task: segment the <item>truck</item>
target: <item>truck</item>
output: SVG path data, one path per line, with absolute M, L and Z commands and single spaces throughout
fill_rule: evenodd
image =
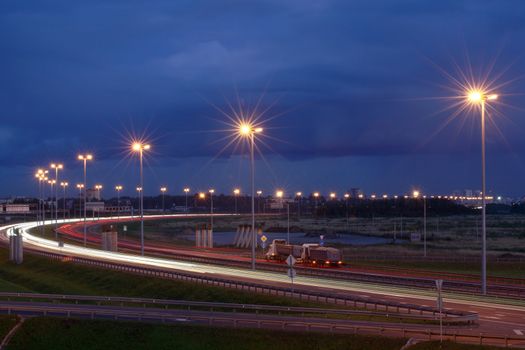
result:
M 294 245 L 288 244 L 286 240 L 282 239 L 274 239 L 270 245 L 268 250 L 266 253 L 266 259 L 269 260 L 284 261 L 290 255 L 297 259 L 297 263 L 316 267 L 329 266 L 340 266 L 343 264 L 341 251 L 335 248 L 327 247 L 322 247 L 318 244 L 312 244 Z
M 343 264 L 341 251 L 338 249 L 330 247 L 322 247 L 318 244 L 303 244 L 302 248 L 301 261 L 302 263 L 311 265 L 312 266 L 339 266 Z
M 266 260 L 272 260 L 283 261 L 290 255 L 297 259 L 301 257 L 302 249 L 301 251 L 301 246 L 288 244 L 285 239 L 274 239 L 270 245 L 268 250 L 266 253 Z

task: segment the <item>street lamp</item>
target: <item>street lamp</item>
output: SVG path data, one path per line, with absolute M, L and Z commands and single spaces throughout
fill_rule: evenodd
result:
M 349 221 L 349 216 L 348 207 L 348 203 L 350 196 L 350 194 L 346 193 L 344 195 L 345 200 L 346 214 L 347 229 L 348 231 Z
M 161 187 L 160 189 L 162 196 L 162 211 L 164 215 L 165 209 L 165 192 L 167 191 L 167 187 Z
M 257 193 L 258 210 L 257 210 L 259 214 L 261 212 L 260 203 L 261 205 L 260 201 L 261 203 L 260 197 L 262 196 L 263 192 L 262 190 L 257 190 L 256 195 Z M 264 206 L 263 209 L 264 211 Z
M 238 197 L 240 193 L 240 189 L 239 188 L 235 188 L 233 191 L 234 196 L 235 208 L 235 214 L 239 213 L 238 212 L 237 201 L 237 197 Z
M 102 185 L 98 184 L 97 183 L 94 187 L 97 192 L 97 200 L 101 201 L 101 190 L 103 187 Z M 92 208 L 92 213 L 93 219 L 94 221 L 94 215 L 95 207 Z M 100 210 L 97 208 L 98 219 L 100 219 Z
M 254 126 L 248 123 L 244 122 L 238 125 L 238 133 L 241 137 L 248 138 L 250 143 L 250 149 L 251 171 L 251 198 L 252 220 L 252 269 L 255 270 L 255 249 L 256 243 L 255 220 L 255 162 L 254 158 L 255 140 L 255 135 L 263 132 L 263 128 Z
M 117 193 L 117 212 L 118 222 L 120 219 L 120 191 L 122 191 L 123 187 L 122 185 L 117 185 L 116 184 L 115 189 Z
M 87 161 L 89 160 L 93 160 L 93 155 L 89 154 L 80 154 L 77 156 L 78 160 L 84 161 L 83 162 L 83 173 L 84 177 L 83 188 L 87 190 Z M 87 244 L 87 227 L 86 222 L 87 210 L 86 206 L 87 198 L 87 192 L 88 191 L 84 190 L 84 223 L 83 230 L 84 238 L 83 236 L 84 246 L 88 245 Z
M 141 227 L 141 255 L 144 256 L 144 229 L 143 196 L 143 153 L 151 148 L 150 144 L 145 144 L 138 142 L 132 143 L 132 150 L 139 153 L 140 177 L 140 188 L 139 195 L 140 205 Z
M 63 189 L 63 221 L 65 224 L 66 210 L 66 189 L 68 186 L 69 185 L 68 182 L 61 182 L 60 185 Z
M 302 196 L 302 192 L 296 192 L 296 197 L 298 201 L 297 200 L 298 206 L 298 220 L 300 220 L 301 206 Z
M 427 255 L 427 241 L 426 239 L 427 233 L 426 206 L 426 197 L 424 194 L 423 199 L 423 212 L 424 220 L 423 224 L 424 228 L 423 227 L 424 235 L 424 256 L 426 259 Z M 420 197 L 420 192 L 416 190 L 414 191 L 413 192 L 413 197 L 417 199 L 418 198 Z
M 331 200 L 335 200 L 336 198 L 336 193 L 332 192 L 329 194 Z
M 315 205 L 315 215 L 317 215 L 318 199 L 320 195 L 319 192 L 314 192 L 313 194 Z
M 487 289 L 486 252 L 487 248 L 486 235 L 486 174 L 485 129 L 485 106 L 487 102 L 498 100 L 498 94 L 489 94 L 483 91 L 477 90 L 472 90 L 467 92 L 467 101 L 476 106 L 480 106 L 481 118 L 481 142 L 482 170 L 481 168 L 482 188 L 481 198 L 482 202 L 482 282 L 482 294 L 486 295 Z
M 48 184 L 50 184 L 50 192 L 51 196 L 55 193 L 54 188 L 55 188 L 56 180 L 52 179 L 50 179 L 49 181 L 48 179 Z M 57 234 L 56 227 L 57 229 L 56 221 L 55 224 L 55 238 L 57 238 Z M 51 207 L 51 213 L 50 211 L 51 216 L 51 220 L 53 220 L 53 212 Z M 53 204 L 54 206 L 54 202 L 53 200 Z
M 214 189 L 209 189 L 208 191 L 210 194 L 210 228 L 212 232 L 213 230 L 213 195 L 215 191 Z
M 185 211 L 187 215 L 188 212 L 188 195 L 190 191 L 190 188 L 187 187 L 183 189 L 183 191 L 185 194 Z
M 79 183 L 79 184 L 76 185 L 77 189 L 79 189 L 79 219 L 82 215 L 82 189 L 84 188 L 84 184 Z
M 54 203 L 55 211 L 55 238 L 58 238 L 56 230 L 57 230 L 58 212 L 58 200 L 57 191 L 57 187 L 56 185 L 54 195 L 55 199 Z M 50 168 L 55 170 L 55 183 L 57 184 L 59 183 L 58 176 L 58 171 L 63 169 L 63 164 L 56 163 L 52 163 L 51 165 L 50 163 Z

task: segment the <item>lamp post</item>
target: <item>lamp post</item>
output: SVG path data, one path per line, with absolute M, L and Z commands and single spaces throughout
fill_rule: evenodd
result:
M 262 196 L 263 192 L 262 190 L 257 190 L 256 195 L 257 193 L 257 198 L 258 208 L 257 210 L 259 214 L 261 211 L 260 205 L 261 203 L 260 204 L 261 200 L 260 197 Z
M 348 231 L 349 223 L 349 217 L 348 204 L 350 196 L 348 193 L 345 193 L 344 195 L 345 201 L 346 215 L 347 229 Z
M 213 230 L 213 195 L 215 191 L 214 189 L 209 189 L 208 191 L 210 195 L 210 228 L 212 232 Z
M 63 190 L 63 222 L 65 222 L 66 214 L 66 189 L 68 186 L 69 185 L 68 182 L 61 182 L 60 185 L 62 186 Z
M 255 146 L 255 135 L 263 132 L 263 128 L 255 126 L 249 123 L 243 122 L 238 127 L 238 134 L 242 137 L 248 138 L 250 145 L 250 150 L 251 172 L 251 200 L 252 222 L 251 228 L 252 230 L 252 270 L 255 270 L 255 251 L 256 243 L 255 220 L 255 162 L 254 158 Z
M 302 196 L 302 192 L 296 192 L 296 196 L 298 205 L 297 210 L 298 208 L 297 217 L 298 215 L 298 220 L 300 220 L 301 212 L 301 206 Z
M 55 186 L 55 190 L 54 195 L 55 199 L 54 203 L 55 211 L 55 238 L 58 238 L 56 230 L 57 230 L 58 214 L 58 197 L 57 192 L 58 186 Z M 58 171 L 63 169 L 63 164 L 53 163 L 51 164 L 50 165 L 51 169 L 55 169 L 55 184 L 59 184 L 58 175 Z
M 315 215 L 317 215 L 318 199 L 320 195 L 319 192 L 314 192 L 313 195 L 315 203 L 314 212 Z
M 160 189 L 162 196 L 162 211 L 164 215 L 165 209 L 165 192 L 167 191 L 167 187 L 161 187 Z
M 122 185 L 117 185 L 116 184 L 115 189 L 117 193 L 117 216 L 119 222 L 120 220 L 120 192 L 122 191 L 123 187 Z
M 84 212 L 84 217 L 83 234 L 84 234 L 83 241 L 85 247 L 87 244 L 87 231 L 86 220 L 87 210 L 86 205 L 87 199 L 87 195 L 86 191 L 87 187 L 87 161 L 89 160 L 93 160 L 93 156 L 90 154 L 81 154 L 77 156 L 77 159 L 83 161 L 83 170 L 84 180 L 83 184 L 84 192 L 84 209 L 83 214 Z
M 467 100 L 472 104 L 480 106 L 481 118 L 481 168 L 482 190 L 481 196 L 482 204 L 482 279 L 482 284 L 481 291 L 485 296 L 487 287 L 486 254 L 487 247 L 486 236 L 486 168 L 485 135 L 485 115 L 486 103 L 490 101 L 494 101 L 498 99 L 498 94 L 489 94 L 486 92 L 474 90 L 467 92 Z
M 79 219 L 82 215 L 82 190 L 84 187 L 84 185 L 80 183 L 76 185 L 77 189 L 79 189 Z
M 143 153 L 152 147 L 148 144 L 144 144 L 139 142 L 135 142 L 132 146 L 132 150 L 139 153 L 140 177 L 140 187 L 139 196 L 140 206 L 141 228 L 141 255 L 144 256 L 144 227 L 143 198 L 144 194 L 143 187 Z
M 100 200 L 102 199 L 101 194 L 101 190 L 103 187 L 102 185 L 98 184 L 97 184 L 93 187 L 96 189 L 97 193 L 98 200 Z M 97 209 L 98 219 L 100 219 L 100 211 L 101 210 Z M 94 217 L 94 207 L 93 209 L 93 219 Z
M 424 256 L 426 259 L 427 255 L 427 238 L 426 240 L 427 232 L 427 224 L 426 205 L 426 195 L 423 195 L 423 227 L 424 247 Z M 418 191 L 413 191 L 413 197 L 417 199 L 418 198 L 420 197 L 420 192 Z
M 234 196 L 235 208 L 235 214 L 239 213 L 238 212 L 237 201 L 237 197 L 238 197 L 240 193 L 240 189 L 239 188 L 235 188 L 233 191 Z
M 183 189 L 183 191 L 185 194 L 185 211 L 187 215 L 188 213 L 188 195 L 190 191 L 190 188 L 187 187 Z
M 49 181 L 48 179 L 48 184 L 50 184 L 50 193 L 52 197 L 55 192 L 55 188 L 56 180 L 54 179 L 50 179 Z M 50 211 L 51 218 L 51 222 L 53 221 L 54 217 L 52 207 Z M 55 238 L 57 238 L 57 230 L 56 232 L 57 227 L 57 223 L 55 221 Z M 54 206 L 54 201 L 51 202 L 53 203 L 52 205 Z

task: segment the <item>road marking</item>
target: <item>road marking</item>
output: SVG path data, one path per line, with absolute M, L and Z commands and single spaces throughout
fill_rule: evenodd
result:
M 524 335 L 522 331 L 518 329 L 514 329 L 513 331 L 515 331 L 513 332 L 520 336 L 523 336 Z

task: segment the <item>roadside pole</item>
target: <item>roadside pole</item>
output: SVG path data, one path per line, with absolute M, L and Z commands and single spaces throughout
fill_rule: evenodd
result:
M 289 267 L 287 273 L 288 276 L 291 280 L 291 291 L 293 295 L 294 290 L 293 281 L 296 276 L 296 270 L 292 267 L 295 265 L 296 261 L 296 259 L 290 254 L 286 260 L 286 263 Z
M 442 344 L 443 340 L 443 325 L 442 318 L 443 312 L 442 314 L 443 306 L 443 302 L 441 292 L 442 292 L 442 288 L 443 280 L 437 280 L 435 281 L 438 294 L 437 299 L 437 306 L 439 310 L 440 324 L 440 341 Z

